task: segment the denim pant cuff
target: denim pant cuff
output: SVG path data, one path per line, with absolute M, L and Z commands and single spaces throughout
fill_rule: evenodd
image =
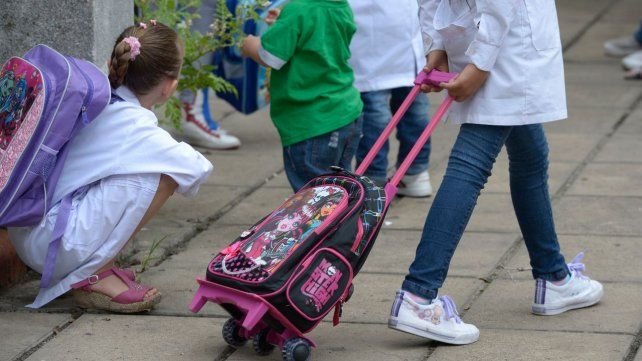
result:
M 638 43 L 642 46 L 642 20 L 638 29 L 634 34 L 634 36 Z
M 427 162 L 423 162 L 425 163 L 417 164 L 419 165 L 411 164 L 405 175 L 412 176 L 417 175 L 427 170 L 428 170 L 429 166 Z M 399 168 L 401 164 L 397 164 L 397 169 Z
M 548 273 L 543 273 L 541 274 L 534 271 L 533 270 L 533 275 L 534 279 L 543 279 L 547 281 L 552 282 L 561 280 L 565 278 L 570 274 L 568 268 L 564 267 L 564 268 L 554 272 Z
M 401 287 L 403 291 L 409 292 L 417 296 L 430 300 L 437 298 L 438 290 L 436 289 L 427 289 L 405 279 Z

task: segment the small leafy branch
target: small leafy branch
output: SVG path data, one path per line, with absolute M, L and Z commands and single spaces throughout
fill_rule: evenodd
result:
M 137 17 L 136 22 L 145 22 L 154 19 L 175 29 L 184 43 L 185 53 L 181 76 L 178 86 L 178 91 L 189 90 L 195 93 L 204 88 L 210 88 L 217 92 L 229 92 L 237 94 L 236 89 L 229 83 L 213 73 L 214 65 L 201 65 L 198 60 L 205 55 L 230 47 L 240 46 L 245 36 L 242 28 L 247 20 L 259 20 L 258 10 L 267 6 L 271 3 L 265 0 L 249 1 L 242 1 L 233 14 L 226 5 L 226 0 L 217 0 L 213 23 L 209 27 L 209 31 L 204 34 L 191 28 L 193 20 L 201 17 L 198 12 L 202 0 L 134 0 L 141 16 Z M 176 128 L 180 128 L 181 101 L 174 95 L 165 106 L 165 116 Z

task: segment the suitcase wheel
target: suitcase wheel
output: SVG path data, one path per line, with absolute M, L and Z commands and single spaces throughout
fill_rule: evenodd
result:
M 293 338 L 286 341 L 283 346 L 282 352 L 283 360 L 286 361 L 307 361 L 311 359 L 311 345 L 305 339 L 299 338 Z
M 222 329 L 223 338 L 227 344 L 235 348 L 242 347 L 248 340 L 241 336 L 239 332 L 240 330 L 240 326 L 237 320 L 233 318 L 229 318 L 225 323 Z
M 260 355 L 267 355 L 271 353 L 276 346 L 268 342 L 267 338 L 270 331 L 270 328 L 265 328 L 255 335 L 253 339 L 253 348 L 256 353 Z

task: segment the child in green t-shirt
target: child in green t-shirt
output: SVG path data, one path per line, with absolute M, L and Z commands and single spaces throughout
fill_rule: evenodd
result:
M 269 22 L 278 15 L 278 20 L 260 37 L 248 36 L 242 47 L 243 54 L 271 69 L 271 117 L 281 137 L 286 175 L 295 192 L 314 177 L 328 172 L 330 166 L 337 165 L 350 171 L 353 157 L 361 135 L 361 120 L 362 104 L 358 90 L 353 87 L 354 75 L 348 63 L 350 56 L 349 43 L 356 29 L 351 8 L 346 0 L 293 0 L 285 6 L 280 14 L 272 13 Z

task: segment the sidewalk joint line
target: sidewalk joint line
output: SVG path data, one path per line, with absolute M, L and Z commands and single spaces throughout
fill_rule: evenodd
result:
M 634 361 L 635 358 L 636 360 L 636 356 L 639 352 L 640 347 L 642 344 L 642 322 L 641 324 L 636 335 L 635 335 L 634 339 L 631 344 L 626 356 L 624 357 L 623 361 Z
M 618 3 L 623 0 L 613 0 L 608 3 L 601 9 L 597 13 L 592 19 L 574 34 L 565 45 L 564 43 L 561 50 L 565 53 L 580 40 L 591 27 L 592 27 L 600 20 L 604 17 L 606 13 Z
M 70 318 L 64 321 L 60 324 L 55 326 L 32 346 L 28 346 L 27 348 L 12 359 L 12 361 L 23 361 L 27 359 L 60 333 L 67 328 L 81 316 L 75 317 L 70 314 Z

